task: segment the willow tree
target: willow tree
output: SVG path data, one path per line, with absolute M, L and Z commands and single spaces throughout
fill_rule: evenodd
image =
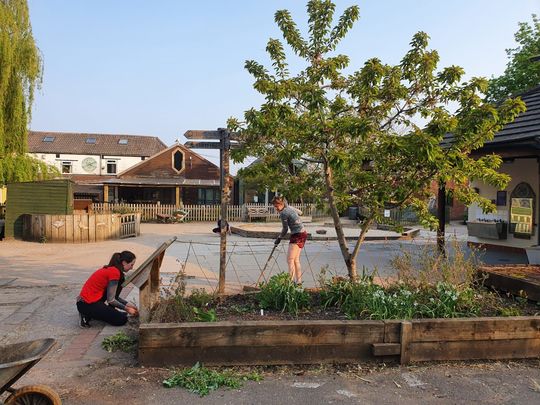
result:
M 30 119 L 35 87 L 41 83 L 42 63 L 39 51 L 33 37 L 29 17 L 28 5 L 26 0 L 1 0 L 0 5 L 0 185 L 9 181 L 22 181 L 49 177 L 56 174 L 57 170 L 27 155 L 27 127 Z
M 254 61 L 246 61 L 246 69 L 255 77 L 254 88 L 266 97 L 261 106 L 246 111 L 242 121 L 233 118 L 229 120 L 230 129 L 237 131 L 244 146 L 232 156 L 239 162 L 247 156 L 259 157 L 269 178 L 278 179 L 286 186 L 289 173 L 282 169 L 294 160 L 303 160 L 311 167 L 304 178 L 297 178 L 295 184 L 308 181 L 314 196 L 329 206 L 342 254 L 351 278 L 357 278 L 356 259 L 367 231 L 373 222 L 384 216 L 384 210 L 390 207 L 413 206 L 426 224 L 436 225 L 437 221 L 429 212 L 427 195 L 430 183 L 435 180 L 454 185 L 453 195 L 468 204 L 475 202 L 488 211 L 494 209 L 492 202 L 481 197 L 469 185 L 469 179 L 478 179 L 502 189 L 510 178 L 496 171 L 502 160 L 494 154 L 475 160 L 468 156 L 471 151 L 480 147 L 525 108 L 520 100 L 508 100 L 497 107 L 483 102 L 487 81 L 479 77 L 463 82 L 463 68 L 452 66 L 437 70 L 439 58 L 437 51 L 428 49 L 428 35 L 421 31 L 413 36 L 409 50 L 398 65 L 388 65 L 375 58 L 370 59 L 359 69 L 348 75 L 342 72 L 350 64 L 347 56 L 334 52 L 360 15 L 357 6 L 348 7 L 333 26 L 335 6 L 330 0 L 311 0 L 307 5 L 309 33 L 304 38 L 287 9 L 275 12 L 275 20 L 292 52 L 304 62 L 304 68 L 291 75 L 284 46 L 279 39 L 270 39 L 266 48 L 272 62 L 272 70 Z M 351 205 L 365 207 L 365 219 L 361 224 L 358 239 L 351 250 L 347 244 L 338 212 Z M 444 142 L 448 133 L 453 134 L 452 141 Z M 321 184 L 318 190 L 312 187 Z

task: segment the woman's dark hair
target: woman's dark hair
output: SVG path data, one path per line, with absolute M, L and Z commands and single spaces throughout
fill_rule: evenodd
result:
M 127 264 L 128 263 L 132 262 L 136 258 L 135 254 L 129 251 L 123 251 L 119 253 L 118 252 L 113 254 L 108 265 L 108 267 L 109 267 L 113 266 L 117 268 L 123 273 L 124 269 L 122 263 L 124 260 Z

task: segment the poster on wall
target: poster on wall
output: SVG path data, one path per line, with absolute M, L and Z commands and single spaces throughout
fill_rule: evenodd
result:
M 511 209 L 511 224 L 515 226 L 514 233 L 518 234 L 531 235 L 533 228 L 533 198 L 512 198 Z

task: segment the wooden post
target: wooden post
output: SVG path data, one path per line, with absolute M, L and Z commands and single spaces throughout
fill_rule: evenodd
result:
M 218 294 L 222 295 L 225 291 L 226 269 L 226 250 L 227 228 L 227 206 L 229 202 L 229 196 L 230 192 L 228 179 L 229 173 L 230 138 L 230 132 L 226 129 L 219 129 L 221 135 L 220 144 L 220 180 L 221 190 L 220 241 L 220 263 L 218 289 Z
M 401 336 L 400 340 L 401 348 L 400 346 L 401 351 L 400 356 L 400 364 L 405 365 L 410 362 L 410 346 L 412 335 L 412 323 L 409 321 L 402 321 L 401 324 Z
M 176 208 L 179 208 L 181 205 L 180 191 L 180 187 L 178 186 L 176 186 L 175 199 L 175 204 Z
M 446 217 L 445 219 L 446 211 L 446 195 L 445 184 L 440 180 L 439 184 L 437 200 L 437 215 L 438 219 L 437 240 L 437 244 L 438 250 L 441 255 L 445 256 L 445 229 Z
M 108 202 L 109 186 L 105 184 L 103 187 L 103 202 L 106 203 Z

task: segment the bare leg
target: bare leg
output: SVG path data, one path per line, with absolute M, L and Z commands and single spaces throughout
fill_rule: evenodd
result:
M 301 248 L 295 243 L 290 243 L 289 246 L 287 260 L 290 275 L 292 280 L 297 283 L 301 283 L 302 274 L 301 269 L 300 258 Z

